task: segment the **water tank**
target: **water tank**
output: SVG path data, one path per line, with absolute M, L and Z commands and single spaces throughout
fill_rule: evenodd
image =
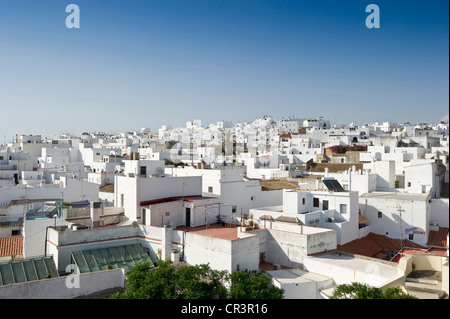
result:
M 171 255 L 171 260 L 173 263 L 181 261 L 180 260 L 180 254 L 178 249 L 173 249 Z

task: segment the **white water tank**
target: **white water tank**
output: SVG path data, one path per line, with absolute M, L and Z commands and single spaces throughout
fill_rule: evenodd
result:
M 180 254 L 178 249 L 173 249 L 171 255 L 171 260 L 173 263 L 181 261 L 180 260 Z

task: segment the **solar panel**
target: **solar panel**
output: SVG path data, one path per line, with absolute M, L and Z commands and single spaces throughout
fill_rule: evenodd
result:
M 344 189 L 337 180 L 325 179 L 324 178 L 323 182 L 327 188 L 331 191 L 344 191 Z

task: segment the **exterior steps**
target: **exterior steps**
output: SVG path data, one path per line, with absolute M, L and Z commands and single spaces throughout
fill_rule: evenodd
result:
M 440 272 L 433 272 L 435 273 L 413 271 L 405 280 L 405 288 L 408 294 L 415 296 L 420 299 L 444 299 L 449 296 L 442 290 L 442 283 L 441 279 L 442 275 Z

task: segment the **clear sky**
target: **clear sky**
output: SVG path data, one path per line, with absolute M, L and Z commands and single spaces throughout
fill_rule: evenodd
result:
M 322 116 L 334 123 L 389 121 L 404 122 L 437 122 L 449 113 L 449 0 L 416 1 L 410 0 L 278 0 L 130 0 L 126 1 L 110 0 L 0 0 L 0 144 L 11 139 L 16 134 L 39 134 L 50 137 L 61 132 L 76 133 L 102 131 L 109 132 L 132 131 L 149 126 L 154 133 L 161 125 L 184 126 L 186 121 L 200 119 L 205 124 L 222 120 L 236 122 L 249 121 L 268 114 L 276 119 L 293 114 L 299 118 Z M 80 29 L 66 29 L 66 5 L 76 3 L 80 9 Z M 366 5 L 376 3 L 380 9 L 380 29 L 366 28 Z

